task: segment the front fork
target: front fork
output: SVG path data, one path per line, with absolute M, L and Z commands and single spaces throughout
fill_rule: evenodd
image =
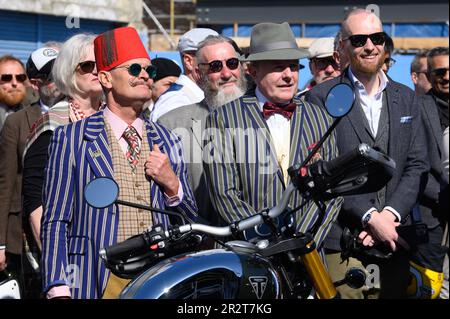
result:
M 337 291 L 325 266 L 323 262 L 316 249 L 315 241 L 311 240 L 310 242 L 306 244 L 305 251 L 301 256 L 304 265 L 307 272 L 310 277 L 315 289 L 317 298 L 320 299 L 330 299 L 339 298 Z
M 315 289 L 317 298 L 320 299 L 332 299 L 340 297 L 326 268 L 318 252 L 312 235 L 309 233 L 305 234 L 301 233 L 296 235 L 296 248 L 288 253 L 289 259 L 293 262 L 302 262 L 311 281 Z

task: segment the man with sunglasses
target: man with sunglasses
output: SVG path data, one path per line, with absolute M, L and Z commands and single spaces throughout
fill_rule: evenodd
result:
M 170 129 L 181 138 L 188 169 L 189 182 L 196 198 L 199 209 L 199 215 L 213 225 L 218 225 L 218 215 L 213 207 L 209 196 L 205 196 L 208 192 L 201 155 L 203 134 L 207 115 L 213 110 L 242 96 L 246 90 L 246 82 L 241 63 L 238 58 L 239 54 L 236 50 L 234 42 L 230 39 L 219 35 L 211 35 L 199 43 L 196 55 L 197 64 L 195 72 L 198 79 L 197 83 L 205 94 L 205 99 L 199 103 L 184 106 L 168 112 L 159 118 L 158 122 Z
M 21 269 L 20 255 L 22 254 L 22 204 L 21 200 L 22 184 L 22 157 L 28 135 L 33 124 L 42 114 L 41 104 L 37 102 L 9 115 L 6 119 L 0 137 L 0 254 L 0 271 L 5 268 L 17 270 Z M 32 52 L 27 62 L 26 74 L 1 74 L 2 81 L 10 80 L 11 89 L 20 83 L 14 83 L 22 79 L 29 79 L 33 88 L 37 91 L 36 81 L 43 79 L 47 80 L 52 68 L 53 63 L 57 55 L 57 51 L 51 48 L 45 47 Z M 30 287 L 26 286 L 25 296 L 30 296 Z M 16 61 L 12 60 L 19 71 L 22 69 Z M 26 223 L 23 228 L 28 230 Z M 46 96 L 41 94 L 41 100 Z
M 382 70 L 387 74 L 389 70 L 396 62 L 396 60 L 392 58 L 392 56 L 394 52 L 394 44 L 393 40 L 389 35 L 385 34 L 385 57 L 384 62 L 382 66 Z
M 0 131 L 2 128 L 5 120 L 8 115 L 21 109 L 26 97 L 26 87 L 28 78 L 27 77 L 23 63 L 18 59 L 10 55 L 7 55 L 0 57 Z
M 44 209 L 42 220 L 42 259 L 44 290 L 49 298 L 116 298 L 128 282 L 113 275 L 105 266 L 98 253 L 101 249 L 143 232 L 153 225 L 160 224 L 166 229 L 170 223 L 168 215 L 149 212 L 121 205 L 112 205 L 103 209 L 90 208 L 83 199 L 84 189 L 89 182 L 98 177 L 113 177 L 120 189 L 120 199 L 162 209 L 175 209 L 191 221 L 195 220 L 197 207 L 187 180 L 186 168 L 179 139 L 162 126 L 140 117 L 143 106 L 151 97 L 151 85 L 156 70 L 151 64 L 150 58 L 135 29 L 131 27 L 122 27 L 103 33 L 94 39 L 95 59 L 99 78 L 106 100 L 106 108 L 88 118 L 59 127 L 54 132 L 49 149 L 49 158 L 43 195 Z M 71 275 L 75 266 L 77 270 L 77 276 Z
M 206 119 L 206 131 L 203 158 L 209 191 L 214 206 L 219 214 L 220 223 L 230 223 L 253 215 L 278 204 L 290 180 L 287 170 L 291 166 L 299 163 L 307 157 L 309 150 L 325 132 L 331 123 L 331 119 L 323 109 L 302 101 L 296 97 L 300 64 L 299 59 L 309 56 L 307 50 L 298 48 L 295 37 L 288 23 L 259 23 L 252 28 L 249 53 L 241 60 L 249 62 L 248 70 L 257 87 L 247 91 L 242 97 L 213 110 Z M 303 232 L 309 230 L 319 213 L 319 209 L 314 202 L 310 201 L 295 214 L 296 231 Z M 315 239 L 319 249 L 339 209 L 340 199 L 335 199 L 326 203 L 324 222 L 317 231 Z M 325 161 L 337 156 L 333 136 L 324 145 L 320 152 Z M 267 236 L 267 230 L 263 227 L 246 231 L 244 235 L 246 239 L 251 239 L 259 235 Z M 295 194 L 289 206 L 292 209 L 301 205 L 303 201 L 301 195 Z
M 421 190 L 421 186 L 428 169 L 424 131 L 417 99 L 413 91 L 389 78 L 381 69 L 385 59 L 385 36 L 380 19 L 372 11 L 361 9 L 352 10 L 342 24 L 342 38 L 340 45 L 343 51 L 350 58 L 350 65 L 339 77 L 316 86 L 305 95 L 306 100 L 323 106 L 329 89 L 338 83 L 347 83 L 354 89 L 356 97 L 355 105 L 349 114 L 344 117 L 337 127 L 337 146 L 341 154 L 354 149 L 363 142 L 384 152 L 396 161 L 396 169 L 391 179 L 384 188 L 375 193 L 344 197 L 344 202 L 338 218 L 326 241 L 327 259 L 333 280 L 341 280 L 349 267 L 362 267 L 361 262 L 355 258 L 350 257 L 347 262 L 341 263 L 341 241 L 342 229 L 347 227 L 358 233 L 358 241 L 369 249 L 375 246 L 384 248 L 394 253 L 392 257 L 385 260 L 363 256 L 357 256 L 367 264 L 375 264 L 379 266 L 381 283 L 375 278 L 372 292 L 378 293 L 377 288 L 381 286 L 379 298 L 394 298 L 405 297 L 409 278 L 409 269 L 407 244 L 397 231 L 397 226 L 406 222 Z M 343 298 L 364 298 L 362 290 L 350 290 L 342 285 L 339 289 Z
M 427 93 L 435 102 L 439 115 L 442 131 L 449 126 L 449 54 L 449 47 L 437 47 L 432 49 L 428 52 L 427 59 L 428 77 L 431 84 L 431 90 Z
M 421 95 L 428 93 L 431 88 L 431 85 L 428 78 L 427 65 L 427 55 L 429 51 L 428 49 L 424 49 L 419 51 L 414 57 L 410 68 L 411 79 L 414 85 L 414 90 L 416 94 Z
M 444 258 L 448 249 L 441 245 L 443 235 L 446 222 L 448 222 L 448 211 L 443 210 L 448 199 L 448 176 L 444 172 L 442 165 L 444 150 L 444 146 L 442 142 L 442 137 L 445 129 L 448 125 L 449 107 L 448 103 L 449 99 L 449 47 L 437 47 L 428 51 L 427 58 L 428 77 L 431 84 L 431 88 L 427 94 L 420 96 L 422 116 L 425 129 L 427 142 L 426 147 L 430 169 L 424 191 L 420 195 L 416 210 L 420 212 L 421 218 L 428 226 L 428 230 L 429 242 L 423 244 L 418 247 L 418 252 L 413 254 L 412 261 L 418 265 L 427 268 L 428 272 L 434 272 L 438 274 L 447 271 L 446 277 L 448 283 L 448 267 L 443 270 Z M 443 197 L 445 188 L 447 193 L 447 197 Z

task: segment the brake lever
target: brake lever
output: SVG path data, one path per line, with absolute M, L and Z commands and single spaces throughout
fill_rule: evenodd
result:
M 347 226 L 343 231 L 341 239 L 341 247 L 343 247 L 341 254 L 341 260 L 345 261 L 350 257 L 362 258 L 367 257 L 373 257 L 381 259 L 388 259 L 392 257 L 393 253 L 387 246 L 381 243 L 375 246 L 370 247 L 368 246 L 364 246 L 362 243 L 358 242 L 358 237 L 359 231 L 355 230 L 353 234 Z

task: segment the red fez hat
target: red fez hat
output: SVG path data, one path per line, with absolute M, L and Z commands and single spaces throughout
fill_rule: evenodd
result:
M 131 27 L 121 27 L 106 32 L 96 37 L 94 41 L 94 45 L 95 57 L 98 71 L 108 71 L 121 64 L 129 60 L 139 58 L 145 58 L 150 59 L 148 54 L 136 30 Z

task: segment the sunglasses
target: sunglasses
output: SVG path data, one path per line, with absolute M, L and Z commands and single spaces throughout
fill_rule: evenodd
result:
M 336 61 L 332 58 L 321 58 L 319 59 L 314 59 L 314 63 L 319 70 L 323 70 L 327 68 L 330 64 L 334 69 L 338 69 L 339 67 L 339 66 Z
M 440 68 L 432 70 L 432 73 L 436 76 L 440 77 L 444 77 L 445 76 L 448 71 L 449 73 L 449 68 Z
M 387 64 L 389 68 L 393 66 L 396 62 L 396 60 L 392 58 L 387 58 L 384 60 L 384 64 Z
M 83 73 L 92 73 L 94 70 L 96 65 L 95 61 L 86 61 L 79 63 L 78 66 Z
M 145 67 L 144 67 L 137 63 L 134 63 L 128 66 L 120 66 L 115 68 L 124 68 L 128 70 L 128 72 L 131 76 L 138 77 L 143 69 L 145 70 L 151 79 L 155 79 L 157 72 L 157 67 L 153 65 L 149 65 Z
M 22 83 L 26 81 L 27 79 L 27 75 L 25 74 L 3 74 L 0 76 L 0 80 L 3 82 L 8 82 L 12 81 L 13 77 L 15 77 L 16 81 Z
M 375 45 L 382 45 L 384 44 L 386 40 L 386 36 L 384 32 L 378 32 L 371 34 L 367 35 L 361 34 L 356 35 L 352 35 L 348 37 L 343 39 L 344 40 L 349 40 L 353 47 L 363 47 L 366 43 L 368 38 L 370 38 L 371 42 Z
M 223 62 L 219 60 L 215 60 L 208 63 L 199 63 L 199 65 L 207 65 L 209 66 L 208 71 L 212 73 L 220 72 L 223 68 Z M 231 58 L 227 60 L 225 60 L 225 63 L 228 69 L 233 70 L 237 69 L 240 63 L 238 58 Z

